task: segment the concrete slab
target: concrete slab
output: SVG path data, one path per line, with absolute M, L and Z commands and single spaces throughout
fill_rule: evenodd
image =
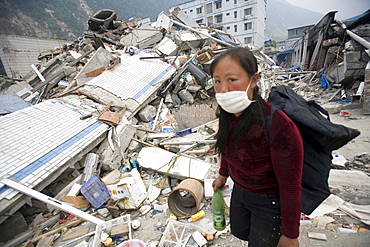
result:
M 132 113 L 131 117 L 135 114 L 150 101 L 152 100 L 156 93 L 163 85 L 165 81 L 169 79 L 176 70 L 173 66 L 169 64 L 156 59 L 144 60 L 140 60 L 140 56 L 148 56 L 148 53 L 140 53 L 142 54 L 131 56 L 126 54 L 120 55 L 121 63 L 110 70 L 104 72 L 100 75 L 87 82 L 80 90 L 80 92 L 101 103 L 107 104 L 113 100 L 113 105 L 120 106 L 126 106 L 128 111 Z
M 143 147 L 140 152 L 137 158 L 140 167 L 156 171 L 162 173 L 168 173 L 170 176 L 180 178 L 180 179 L 191 178 L 197 179 L 202 181 L 206 178 L 212 167 L 212 164 L 199 159 L 195 159 L 188 157 L 184 155 L 177 155 L 171 152 L 167 151 L 163 149 L 152 147 Z
M 87 74 L 93 71 L 102 67 L 106 69 L 109 65 L 114 56 L 108 51 L 105 49 L 101 47 L 100 46 L 94 55 L 90 58 L 86 64 L 81 70 L 75 79 L 77 83 L 78 86 L 83 84 L 91 79 Z
M 16 111 L 30 106 L 31 104 L 25 101 L 19 97 L 14 93 L 9 93 L 11 94 L 4 94 L 0 95 L 0 115 L 7 114 L 11 113 Z
M 86 153 L 92 149 L 104 139 L 108 126 L 98 121 L 96 117 L 88 118 L 84 120 L 79 119 L 81 115 L 74 106 L 57 99 L 53 99 L 45 101 L 33 106 L 28 107 L 10 114 L 3 116 L 0 125 L 0 163 L 2 164 L 0 168 L 0 179 L 7 178 L 18 182 L 30 188 L 37 190 L 41 190 L 53 181 L 66 169 L 82 158 Z M 17 191 L 0 184 L 0 214 L 11 214 L 17 211 L 22 205 L 26 203 L 26 197 Z M 6 217 L 1 217 L 0 222 L 4 221 Z

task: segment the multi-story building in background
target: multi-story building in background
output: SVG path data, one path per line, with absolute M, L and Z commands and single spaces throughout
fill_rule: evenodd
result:
M 265 40 L 266 14 L 266 8 L 267 0 L 193 0 L 174 6 L 179 8 L 196 22 L 200 25 L 213 26 L 222 26 L 224 30 L 242 43 L 259 47 L 263 46 Z

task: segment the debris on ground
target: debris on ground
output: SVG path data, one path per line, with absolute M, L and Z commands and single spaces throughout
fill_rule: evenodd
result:
M 1 169 L 1 229 L 6 233 L 1 241 L 6 246 L 74 246 L 127 246 L 132 242 L 139 246 L 223 246 L 220 241 L 227 239 L 229 246 L 246 246 L 246 242 L 231 237 L 229 223 L 224 231 L 215 231 L 212 225 L 211 199 L 213 194 L 211 184 L 218 174 L 219 157 L 214 149 L 218 123 L 216 115 L 217 109 L 209 67 L 214 57 L 229 47 L 243 45 L 229 34 L 216 28 L 188 26 L 180 15 L 161 13 L 155 23 L 144 23 L 136 19 L 121 21 L 113 10 L 101 10 L 88 20 L 89 28 L 80 38 L 57 49 L 40 54 L 38 63 L 22 79 L 1 77 L 1 122 L 3 167 Z M 307 100 L 314 100 L 332 114 L 354 121 L 370 113 L 369 102 L 370 69 L 368 43 L 358 43 L 358 34 L 344 35 L 349 29 L 364 30 L 361 22 L 353 21 L 346 27 L 335 21 L 333 13 L 329 13 L 312 30 L 307 45 L 307 66 L 305 70 L 280 67 L 259 48 L 249 46 L 259 62 L 261 77 L 259 85 L 263 99 L 267 97 L 272 86 L 288 85 Z M 302 214 L 301 226 L 308 229 L 308 238 L 323 241 L 330 241 L 330 237 L 319 231 L 326 229 L 340 234 L 351 233 L 360 234 L 369 230 L 369 210 L 358 216 L 334 209 L 312 218 Z M 346 157 L 338 151 L 333 154 L 332 170 L 363 172 L 369 176 L 370 166 L 369 153 L 363 152 L 353 157 Z M 231 178 L 223 191 L 227 224 L 232 184 Z M 336 186 L 333 180 L 332 195 L 346 197 L 352 193 Z M 356 223 L 340 222 L 348 215 L 356 219 Z M 370 205 L 369 196 L 363 196 L 361 206 Z M 22 232 L 5 228 L 20 226 L 24 222 Z M 353 109 L 362 109 L 362 115 L 352 114 Z M 23 145 L 29 146 L 27 152 L 17 148 Z M 36 198 L 44 203 L 31 202 L 30 198 Z M 12 140 L 12 145 L 4 146 L 7 140 Z M 370 37 L 365 31 L 362 39 Z M 28 186 L 26 197 L 23 186 Z M 348 203 L 358 203 L 355 198 Z M 47 137 L 38 138 L 43 132 Z M 334 38 L 340 40 L 328 42 Z

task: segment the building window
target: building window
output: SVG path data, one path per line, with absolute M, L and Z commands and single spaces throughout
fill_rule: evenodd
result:
M 231 13 L 226 13 L 226 16 L 229 16 L 230 14 Z
M 248 9 L 244 9 L 244 14 L 245 16 L 253 14 L 252 13 L 252 8 L 246 8 Z
M 229 2 L 229 0 L 226 0 L 226 2 Z
M 193 12 L 193 9 L 191 9 L 190 12 Z
M 237 4 L 237 0 L 234 0 L 234 4 Z
M 230 30 L 230 26 L 227 26 L 226 29 L 229 30 Z
M 216 15 L 215 18 L 215 22 L 217 23 L 221 23 L 222 21 L 222 14 L 218 14 L 220 15 Z
M 216 9 L 222 8 L 222 1 L 216 1 L 215 4 Z
M 234 18 L 237 18 L 237 11 L 234 11 Z
M 244 43 L 247 44 L 251 44 L 253 40 L 252 41 L 252 37 L 248 37 L 244 38 Z
M 198 19 L 200 20 L 196 20 L 196 23 L 200 24 L 203 23 L 203 19 Z
M 297 35 L 298 34 L 298 30 L 296 28 L 295 30 L 291 30 L 291 34 L 293 35 Z
M 198 7 L 200 8 L 196 8 L 196 14 L 201 14 L 202 12 L 202 7 Z
M 206 13 L 209 14 L 213 12 L 212 3 L 210 3 L 206 5 Z
M 251 30 L 252 28 L 252 22 L 247 22 L 249 23 L 245 23 L 244 26 L 244 30 Z
M 234 25 L 234 32 L 237 32 L 237 25 Z

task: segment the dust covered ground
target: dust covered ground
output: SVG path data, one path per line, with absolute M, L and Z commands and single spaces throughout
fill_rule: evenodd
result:
M 329 214 L 329 216 L 336 220 L 324 229 L 319 228 L 302 224 L 300 228 L 300 234 L 299 238 L 300 246 L 306 247 L 315 246 L 350 246 L 354 247 L 359 246 L 370 246 L 370 226 L 356 219 L 344 214 L 339 215 L 335 214 Z M 330 115 L 332 122 L 360 130 L 362 134 L 337 151 L 342 155 L 349 161 L 357 155 L 365 152 L 369 153 L 370 149 L 370 115 L 364 115 L 361 107 L 353 109 L 343 110 L 339 113 Z M 133 230 L 132 234 L 133 238 L 141 239 L 149 246 L 156 246 L 162 238 L 162 234 L 166 235 L 166 229 L 168 220 L 170 215 L 170 211 L 158 212 L 152 210 L 143 216 L 135 217 L 141 221 L 141 225 L 137 230 Z M 336 190 L 338 196 L 347 201 L 355 201 L 356 194 L 362 194 L 362 203 L 370 204 L 370 184 L 364 184 L 360 189 L 348 186 Z M 207 243 L 208 246 L 221 246 L 225 247 L 244 246 L 248 246 L 248 242 L 242 241 L 231 235 L 228 226 L 225 232 Z M 190 223 L 185 219 L 180 219 L 178 222 L 185 224 L 191 229 L 195 227 L 201 231 L 205 230 L 212 224 L 211 213 L 210 200 L 203 199 L 202 204 L 205 205 L 201 208 L 207 213 L 205 217 L 195 222 Z M 338 233 L 336 229 L 344 225 L 349 225 L 352 224 L 367 229 L 367 231 L 354 233 Z M 308 233 L 324 233 L 328 240 L 321 240 L 308 237 Z M 158 201 L 166 201 L 165 197 L 161 195 Z M 362 169 L 365 173 L 369 174 L 370 167 L 366 169 Z M 355 168 L 345 168 L 349 170 Z M 131 215 L 136 215 L 132 211 Z M 346 114 L 341 114 L 346 111 Z

